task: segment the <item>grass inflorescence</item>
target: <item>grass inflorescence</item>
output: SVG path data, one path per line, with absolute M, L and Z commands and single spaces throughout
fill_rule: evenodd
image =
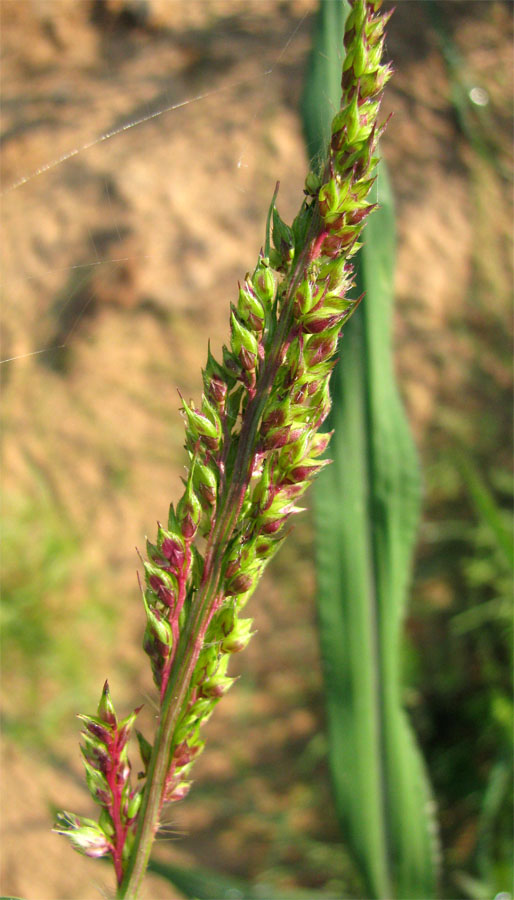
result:
M 76 848 L 90 856 L 112 855 L 120 897 L 137 897 L 164 804 L 184 798 L 189 789 L 192 765 L 203 749 L 200 728 L 233 681 L 228 672 L 230 656 L 244 648 L 252 635 L 252 620 L 242 614 L 263 570 L 286 536 L 291 517 L 302 510 L 297 501 L 328 461 L 322 457 L 331 435 L 319 431 L 330 410 L 329 382 L 341 331 L 361 299 L 350 296 L 354 283 L 352 262 L 366 218 L 376 205 L 367 199 L 376 177 L 378 139 L 383 127 L 377 124 L 381 95 L 392 70 L 381 62 L 387 18 L 379 13 L 380 0 L 354 0 L 346 25 L 341 108 L 334 119 L 324 168 L 308 173 L 302 206 L 291 227 L 282 220 L 276 208 L 277 190 L 271 204 L 265 245 L 252 272 L 246 275 L 230 313 L 230 341 L 219 362 L 210 353 L 203 373 L 204 391 L 200 405 L 182 400 L 189 460 L 184 493 L 153 541 L 148 541 L 142 590 L 147 622 L 143 645 L 149 658 L 160 701 L 159 723 L 152 742 L 137 733 L 144 772 L 134 787 L 126 748 L 136 713 L 119 722 L 106 683 L 96 716 L 83 717 L 86 774 L 90 791 L 103 810 L 98 823 L 68 813 L 61 815 L 56 830 L 68 836 Z

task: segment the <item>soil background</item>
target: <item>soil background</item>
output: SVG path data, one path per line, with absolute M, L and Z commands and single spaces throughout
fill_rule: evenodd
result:
M 101 864 L 81 859 L 49 831 L 56 806 L 93 814 L 82 780 L 75 713 L 93 711 L 107 674 L 117 708 L 128 711 L 145 699 L 142 726 L 150 731 L 153 714 L 151 675 L 140 647 L 144 621 L 136 581 L 136 552 L 179 494 L 184 458 L 179 391 L 198 399 L 208 339 L 216 355 L 228 333 L 228 309 L 239 279 L 254 265 L 275 181 L 280 180 L 279 210 L 288 222 L 299 206 L 307 164 L 298 111 L 316 6 L 314 0 L 232 2 L 169 0 L 2 0 L 2 361 L 4 434 L 2 470 L 9 597 L 3 668 L 2 893 L 37 900 L 83 900 L 109 894 L 113 887 Z M 442 442 L 472 444 L 480 433 L 508 465 L 509 447 L 499 447 L 499 425 L 512 381 L 494 345 L 509 339 L 511 190 L 504 176 L 511 164 L 512 6 L 502 2 L 441 2 L 444 25 L 461 54 L 464 89 L 486 89 L 484 107 L 469 105 L 471 132 L 464 130 L 451 97 L 455 82 L 422 2 L 399 2 L 389 29 L 388 53 L 397 71 L 385 99 L 384 114 L 395 113 L 382 145 L 395 189 L 398 221 L 396 342 L 398 376 L 418 446 L 428 473 Z M 170 813 L 167 840 L 158 843 L 158 858 L 208 867 L 265 884 L 328 890 L 328 896 L 359 896 L 359 881 L 341 839 L 331 802 L 323 723 L 323 697 L 315 624 L 315 587 L 309 516 L 304 517 L 252 600 L 258 635 L 233 668 L 241 677 L 205 729 L 208 748 L 197 765 L 191 796 Z M 451 823 L 450 867 L 465 867 L 474 847 L 466 815 Z M 417 596 L 436 611 L 452 605 L 451 588 L 435 577 Z M 166 881 L 150 876 L 144 894 L 152 899 L 180 896 Z M 477 368 L 492 389 L 483 404 L 473 386 Z M 486 320 L 489 339 L 477 348 L 474 331 Z M 410 631 L 418 653 L 427 652 L 422 632 Z M 412 703 L 423 708 L 424 696 L 413 687 Z

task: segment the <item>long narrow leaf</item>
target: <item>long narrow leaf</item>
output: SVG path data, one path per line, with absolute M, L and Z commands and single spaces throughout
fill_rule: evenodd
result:
M 241 879 L 221 874 L 212 870 L 199 868 L 191 869 L 176 865 L 162 863 L 156 860 L 151 860 L 149 864 L 149 870 L 161 876 L 180 890 L 185 896 L 194 900 L 314 900 L 315 895 L 311 892 L 281 890 L 268 884 L 258 884 L 254 885 Z
M 365 299 L 348 328 L 342 343 L 342 354 L 332 381 L 333 408 L 331 425 L 335 432 L 329 451 L 334 461 L 321 475 L 315 489 L 315 513 L 320 637 L 325 676 L 330 756 L 336 806 L 341 825 L 361 869 L 370 897 L 430 900 L 436 893 L 436 875 L 433 815 L 423 765 L 401 703 L 401 630 L 419 513 L 419 477 L 417 459 L 394 379 L 391 344 L 394 250 L 394 214 L 387 176 L 382 164 L 376 193 L 381 208 L 370 218 L 358 267 L 358 292 L 365 291 Z M 334 30 L 340 26 L 342 3 L 324 1 L 321 6 L 314 53 L 325 65 L 334 42 Z M 303 108 L 327 107 L 327 97 L 320 93 L 315 80 Z M 318 137 L 311 132 L 315 118 L 305 119 L 309 148 L 317 146 Z M 339 70 L 340 61 L 331 57 L 334 70 Z
M 309 58 L 306 76 L 305 88 L 301 103 L 301 110 L 307 151 L 310 158 L 317 157 L 322 161 L 330 136 L 330 123 L 340 105 L 341 93 L 341 78 L 344 24 L 350 9 L 349 4 L 346 0 L 321 0 L 314 26 L 312 51 Z

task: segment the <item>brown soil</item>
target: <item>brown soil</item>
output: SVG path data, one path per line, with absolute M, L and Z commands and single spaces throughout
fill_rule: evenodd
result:
M 83 2 L 3 0 L 2 266 L 4 287 L 2 350 L 4 382 L 4 479 L 6 492 L 30 501 L 43 485 L 71 529 L 81 536 L 82 569 L 73 584 L 71 602 L 88 607 L 88 573 L 99 571 L 117 620 L 113 647 L 90 635 L 76 651 L 90 658 L 92 699 L 108 671 L 117 705 L 130 709 L 153 690 L 140 646 L 142 618 L 134 575 L 137 561 L 133 550 L 166 514 L 169 500 L 177 496 L 183 458 L 178 389 L 198 398 L 208 338 L 217 351 L 227 333 L 227 311 L 237 283 L 256 258 L 275 181 L 280 178 L 280 209 L 287 220 L 296 212 L 307 165 L 297 113 L 315 6 L 314 0 L 189 3 L 168 0 Z M 243 676 L 207 727 L 208 749 L 197 766 L 195 790 L 173 815 L 172 858 L 250 877 L 278 877 L 287 886 L 302 850 L 297 836 L 309 832 L 320 840 L 338 841 L 335 821 L 311 795 L 313 779 L 328 807 L 329 782 L 316 739 L 322 724 L 321 685 L 314 622 L 314 585 L 308 523 L 302 524 L 252 602 L 258 636 L 234 668 Z M 398 210 L 398 369 L 414 431 L 423 452 L 441 400 L 464 391 L 472 348 L 450 325 L 463 315 L 475 273 L 478 241 L 488 239 L 496 259 L 482 276 L 491 279 L 491 303 L 504 303 L 502 274 L 509 266 L 507 247 L 490 236 L 509 234 L 510 212 L 506 194 L 459 133 L 448 97 L 448 74 L 420 3 L 400 2 L 390 27 L 389 52 L 397 68 L 385 105 L 396 114 L 382 146 L 395 186 Z M 4 735 L 3 787 L 2 892 L 36 900 L 82 900 L 107 894 L 112 887 L 100 864 L 80 859 L 49 831 L 52 803 L 87 813 L 91 806 L 82 788 L 73 720 L 54 741 L 32 751 Z M 506 3 L 443 4 L 449 27 L 476 82 L 487 85 L 497 122 L 506 129 L 510 112 L 511 18 Z M 472 218 L 485 191 L 496 212 L 481 236 Z M 21 674 L 4 677 L 4 712 L 12 718 Z M 145 896 L 155 899 L 179 895 L 160 879 L 149 880 Z M 94 139 L 155 112 L 160 114 L 107 140 Z M 290 759 L 304 761 L 306 776 L 291 773 Z M 49 698 L 61 688 L 43 673 Z M 304 877 L 315 887 L 314 863 Z M 469 166 L 477 195 L 469 194 Z M 495 368 L 494 353 L 483 365 Z

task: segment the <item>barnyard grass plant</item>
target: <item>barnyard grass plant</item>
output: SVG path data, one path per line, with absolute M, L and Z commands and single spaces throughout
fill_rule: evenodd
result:
M 159 697 L 159 716 L 151 741 L 136 730 L 144 775 L 134 784 L 127 748 L 139 709 L 122 719 L 117 717 L 106 681 L 96 716 L 81 716 L 84 725 L 82 750 L 89 790 L 101 809 L 98 821 L 62 811 L 54 830 L 67 836 L 76 849 L 92 857 L 112 857 L 120 898 L 137 898 L 164 805 L 181 800 L 190 789 L 192 766 L 204 747 L 200 728 L 234 680 L 229 673 L 230 656 L 244 649 L 252 635 L 252 621 L 244 611 L 267 563 L 285 539 L 292 516 L 302 511 L 298 502 L 318 472 L 330 462 L 323 455 L 331 435 L 320 431 L 330 409 L 329 381 L 341 331 L 361 300 L 350 296 L 354 282 L 352 262 L 366 219 L 376 205 L 368 200 L 378 166 L 377 143 L 384 126 L 377 121 L 383 89 L 392 71 L 382 60 L 387 15 L 379 12 L 381 0 L 353 0 L 345 28 L 341 107 L 333 120 L 326 161 L 307 175 L 303 203 L 291 227 L 284 222 L 276 209 L 276 190 L 268 214 L 266 241 L 253 271 L 245 276 L 230 314 L 230 340 L 218 362 L 209 351 L 203 375 L 204 391 L 200 405 L 182 400 L 189 462 L 183 495 L 147 547 L 142 592 L 147 621 L 143 642 Z

